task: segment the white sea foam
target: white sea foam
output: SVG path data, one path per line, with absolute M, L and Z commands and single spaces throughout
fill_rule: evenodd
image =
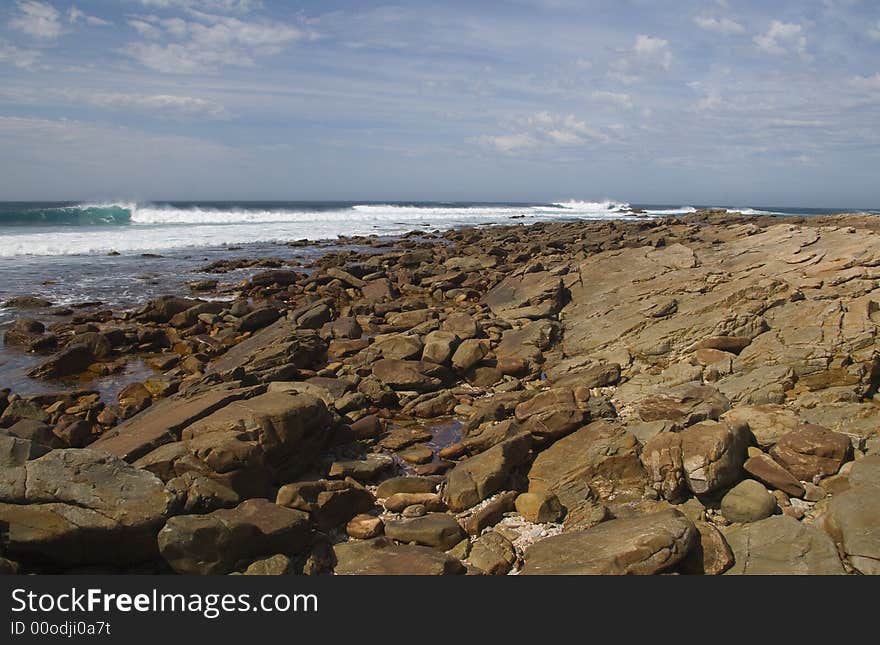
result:
M 286 208 L 273 209 L 189 207 L 180 209 L 170 205 L 140 205 L 126 202 L 82 204 L 76 207 L 82 210 L 125 209 L 131 212 L 126 224 L 108 226 L 9 227 L 0 238 L 0 257 L 99 254 L 115 251 L 125 253 L 268 242 L 284 242 L 297 239 L 324 240 L 344 235 L 394 235 L 418 229 L 445 229 L 467 225 L 507 224 L 538 219 L 618 219 L 627 215 L 628 204 L 611 200 L 598 202 L 569 201 L 537 206 L 432 204 L 428 206 L 380 204 L 365 204 L 331 210 Z

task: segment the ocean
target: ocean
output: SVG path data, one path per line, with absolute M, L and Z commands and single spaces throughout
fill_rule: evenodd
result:
M 156 202 L 150 203 L 0 202 L 0 305 L 12 296 L 27 294 L 42 297 L 61 307 L 97 301 L 112 309 L 137 306 L 149 299 L 167 294 L 189 294 L 188 283 L 195 280 L 219 277 L 223 283 L 238 282 L 257 270 L 239 270 L 219 276 L 203 273 L 202 267 L 217 259 L 268 257 L 305 262 L 332 247 L 325 244 L 342 236 L 394 236 L 415 230 L 434 231 L 472 225 L 528 224 L 536 221 L 630 219 L 638 209 L 643 217 L 689 214 L 699 208 L 720 206 L 631 204 L 610 199 L 596 202 L 570 201 L 551 203 L 373 202 Z M 37 359 L 0 347 L 0 388 L 14 383 L 31 389 L 43 387 L 19 378 Z M 768 208 L 731 205 L 726 208 L 750 214 L 827 214 L 854 209 Z M 28 314 L 0 306 L 0 333 L 16 317 Z M 291 247 L 287 242 L 300 240 L 324 243 L 320 249 L 305 242 Z

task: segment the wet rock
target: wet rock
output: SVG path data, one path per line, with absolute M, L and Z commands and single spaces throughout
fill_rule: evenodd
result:
M 47 361 L 28 372 L 29 377 L 40 379 L 55 379 L 82 373 L 95 361 L 95 357 L 91 350 L 85 345 L 74 345 L 66 348 Z
M 755 522 L 733 526 L 723 531 L 725 537 L 734 554 L 735 562 L 726 575 L 746 574 L 759 575 L 824 575 L 843 574 L 844 570 L 833 542 L 825 533 L 813 527 L 805 525 L 790 517 L 779 515 Z
M 415 543 L 420 545 L 433 547 L 444 551 L 456 545 L 464 536 L 464 531 L 453 516 L 443 513 L 429 513 L 421 517 L 398 520 L 386 520 L 385 525 L 385 536 L 403 543 Z
M 609 520 L 587 530 L 567 532 L 537 542 L 526 551 L 522 575 L 571 574 L 625 574 L 648 575 L 670 569 L 679 563 L 699 541 L 698 533 L 693 523 L 677 511 L 670 510 L 626 519 Z
M 3 303 L 3 307 L 7 308 L 24 309 L 38 309 L 52 306 L 52 302 L 34 295 L 21 295 L 8 299 Z
M 304 551 L 308 544 L 311 536 L 307 515 L 303 512 L 278 506 L 264 499 L 250 499 L 233 509 L 221 509 L 205 515 L 181 515 L 169 519 L 158 535 L 158 545 L 162 556 L 177 573 L 205 575 L 228 573 L 261 556 L 280 554 L 294 556 Z
M 776 511 L 777 506 L 776 501 L 763 485 L 755 480 L 747 479 L 738 484 L 725 494 L 721 501 L 721 513 L 728 521 L 742 523 L 755 522 L 768 517 Z
M 434 454 L 432 448 L 426 445 L 414 445 L 399 452 L 398 456 L 406 462 L 412 464 L 425 464 L 431 462 L 433 459 Z
M 460 463 L 448 473 L 444 499 L 451 510 L 458 511 L 465 510 L 503 489 L 512 470 L 527 461 L 532 443 L 531 434 L 522 433 Z
M 816 476 L 827 476 L 835 474 L 845 462 L 851 458 L 852 448 L 849 438 L 845 435 L 830 431 L 820 426 L 805 423 L 801 428 L 782 435 L 771 450 L 771 456 L 801 481 L 811 481 Z
M 370 540 L 349 542 L 338 544 L 333 547 L 337 563 L 333 572 L 338 575 L 447 575 L 464 573 L 464 568 L 459 560 L 433 548 L 414 545 L 398 545 L 387 538 L 377 538 Z
M 109 357 L 113 352 L 113 345 L 105 334 L 94 332 L 87 332 L 74 335 L 67 343 L 68 347 L 74 347 L 80 345 L 85 346 L 91 353 L 93 359 L 101 359 Z

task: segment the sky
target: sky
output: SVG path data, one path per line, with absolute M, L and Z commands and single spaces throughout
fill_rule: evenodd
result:
M 616 199 L 636 203 L 880 208 L 880 2 L 869 0 L 710 1 L 588 0 L 499 0 L 428 2 L 213 0 L 0 0 L 0 200 L 406 200 L 543 201 Z

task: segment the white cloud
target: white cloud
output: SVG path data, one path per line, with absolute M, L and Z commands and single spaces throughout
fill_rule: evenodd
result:
M 880 40 L 880 21 L 878 21 L 875 26 L 868 29 L 868 36 L 875 40 Z
M 672 54 L 668 46 L 669 44 L 667 40 L 639 34 L 637 37 L 634 49 L 635 56 L 645 61 L 653 61 L 663 69 L 668 70 L 671 64 Z
M 629 94 L 623 93 L 618 93 L 606 91 L 594 91 L 591 95 L 594 100 L 613 104 L 627 110 L 632 109 L 633 103 Z
M 727 35 L 744 33 L 745 29 L 741 24 L 731 19 L 723 17 L 718 18 L 707 16 L 696 16 L 693 21 L 699 28 Z
M 499 135 L 485 135 L 477 137 L 474 141 L 484 147 L 491 148 L 503 153 L 511 153 L 527 149 L 583 146 L 598 142 L 608 141 L 608 136 L 589 126 L 582 120 L 572 114 L 564 115 L 552 114 L 546 110 L 532 115 L 514 120 L 511 126 L 517 131 Z
M 18 12 L 10 22 L 12 27 L 33 37 L 44 39 L 55 39 L 63 32 L 59 13 L 52 5 L 36 0 L 18 0 L 16 4 Z
M 81 21 L 86 24 L 92 26 L 107 26 L 112 25 L 112 22 L 93 16 L 86 14 L 74 6 L 71 6 L 67 14 L 68 21 L 72 24 L 76 24 Z
M 880 73 L 877 73 L 872 76 L 855 76 L 849 80 L 850 84 L 859 89 L 871 91 L 880 91 Z
M 774 55 L 784 55 L 795 53 L 803 57 L 806 53 L 807 38 L 803 33 L 803 26 L 793 23 L 785 23 L 774 20 L 766 33 L 755 36 L 753 41 L 762 51 Z
M 40 51 L 19 48 L 4 41 L 0 40 L 0 63 L 7 63 L 21 69 L 32 70 L 37 67 L 37 61 L 40 55 Z
M 140 34 L 157 42 L 139 42 L 131 43 L 123 49 L 125 53 L 145 66 L 160 72 L 171 73 L 190 73 L 212 71 L 223 65 L 246 67 L 254 66 L 256 57 L 278 54 L 288 45 L 301 40 L 313 38 L 313 34 L 293 26 L 275 21 L 245 21 L 237 18 L 213 15 L 192 11 L 193 20 L 185 20 L 180 18 L 162 19 L 155 16 L 142 16 L 129 22 Z
M 140 0 L 144 6 L 161 8 L 162 9 L 199 9 L 209 11 L 247 13 L 262 6 L 261 0 Z
M 226 119 L 228 115 L 224 107 L 218 103 L 195 97 L 166 94 L 152 94 L 109 92 L 90 92 L 78 90 L 61 90 L 60 95 L 70 101 L 108 109 L 123 109 L 145 113 L 163 118 L 199 117 L 213 119 Z
M 667 71 L 671 68 L 672 54 L 667 40 L 642 34 L 638 34 L 632 48 L 624 53 L 622 57 L 612 63 L 607 74 L 609 78 L 625 84 L 632 84 L 640 81 L 647 72 L 658 70 Z

